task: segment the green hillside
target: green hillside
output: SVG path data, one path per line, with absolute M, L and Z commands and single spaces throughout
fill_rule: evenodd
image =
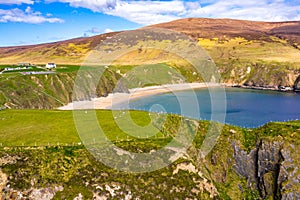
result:
M 162 198 L 232 199 L 282 198 L 299 195 L 299 184 L 294 182 L 299 174 L 294 172 L 299 164 L 299 139 L 300 121 L 294 121 L 283 123 L 270 123 L 257 129 L 244 129 L 226 125 L 211 152 L 204 159 L 199 159 L 199 151 L 207 132 L 208 122 L 199 122 L 199 127 L 193 143 L 184 156 L 169 166 L 157 171 L 140 174 L 121 172 L 106 166 L 97 160 L 79 143 L 80 141 L 75 129 L 71 111 L 6 110 L 0 112 L 1 139 L 0 165 L 1 185 L 2 195 L 8 197 L 17 192 L 21 192 L 25 198 L 31 195 L 52 195 L 56 199 L 72 199 L 81 194 L 86 200 L 96 196 L 118 199 L 127 197 L 145 199 Z M 139 153 L 159 149 L 166 145 L 177 130 L 176 125 L 180 120 L 179 116 L 169 115 L 163 129 L 157 135 L 147 139 L 129 138 L 117 127 L 111 111 L 100 111 L 96 112 L 100 124 L 109 139 L 117 146 L 129 151 Z M 150 121 L 148 113 L 137 111 L 130 111 L 133 121 L 141 126 L 147 125 Z M 176 148 L 171 151 L 181 150 Z
M 28 74 L 24 75 L 19 72 L 15 72 L 0 74 L 0 80 L 1 84 L 0 91 L 0 107 L 19 109 L 53 109 L 67 104 L 73 100 L 73 90 L 79 66 L 67 65 L 57 66 L 57 69 L 48 74 Z M 106 70 L 105 72 L 98 82 L 93 81 L 97 78 L 98 73 L 97 69 L 86 67 L 86 72 L 85 76 L 82 80 L 82 96 L 87 92 L 89 87 L 96 87 L 94 94 L 90 94 L 86 96 L 86 99 L 96 96 L 105 96 L 113 91 L 117 82 L 120 78 L 120 75 L 115 72 L 115 70 Z

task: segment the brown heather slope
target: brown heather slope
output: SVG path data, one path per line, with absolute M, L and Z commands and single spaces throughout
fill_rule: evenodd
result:
M 15 64 L 19 62 L 43 63 L 47 62 L 54 61 L 61 64 L 80 64 L 91 49 L 95 48 L 100 42 L 111 36 L 117 33 L 108 33 L 95 36 L 82 38 L 78 38 L 62 41 L 51 43 L 40 44 L 34 45 L 18 46 L 6 47 L 0 47 L 0 64 Z
M 270 36 L 274 36 L 282 38 L 285 38 L 294 42 L 300 43 L 300 21 L 280 22 L 262 22 L 242 20 L 228 19 L 221 19 L 199 18 L 188 18 L 186 19 L 181 19 L 170 22 L 149 26 L 150 27 L 171 29 L 177 31 L 184 33 L 195 38 L 221 38 L 225 36 L 229 38 L 240 37 L 245 38 L 249 40 L 266 39 Z
M 224 36 L 228 39 L 232 38 L 241 37 L 250 40 L 270 41 L 270 36 L 274 36 L 278 38 L 287 40 L 288 44 L 297 49 L 300 43 L 300 22 L 259 22 L 239 20 L 227 19 L 190 18 L 186 19 L 182 19 L 150 26 L 147 27 L 158 28 L 166 28 L 184 33 L 196 39 L 201 38 L 205 38 L 209 39 L 216 38 L 222 39 Z M 43 63 L 52 61 L 63 64 L 80 64 L 91 49 L 92 49 L 103 40 L 116 34 L 117 33 L 109 33 L 96 36 L 84 38 L 79 38 L 51 43 L 35 45 L 8 47 L 0 47 L 0 64 L 14 64 L 18 62 L 26 62 Z

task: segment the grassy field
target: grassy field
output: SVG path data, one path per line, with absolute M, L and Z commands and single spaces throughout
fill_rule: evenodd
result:
M 72 118 L 72 112 L 51 111 L 41 110 L 6 110 L 0 112 L 0 127 L 1 125 L 0 135 L 2 144 L 6 146 L 15 145 L 48 145 L 48 141 L 51 144 L 62 143 L 71 143 L 76 142 L 77 144 L 80 140 L 77 134 Z
M 57 68 L 53 70 L 59 73 L 71 72 L 78 71 L 80 67 L 80 65 L 57 65 Z M 9 74 L 19 72 L 36 71 L 47 71 L 45 67 L 45 64 L 38 64 L 34 66 L 30 66 L 30 68 L 22 70 L 16 70 L 6 71 L 3 73 Z M 19 66 L 13 65 L 0 65 L 0 70 L 6 68 L 16 68 Z
M 0 143 L 4 146 L 32 146 L 63 145 L 71 145 L 81 142 L 74 123 L 74 120 L 72 111 L 44 110 L 2 110 L 0 113 Z M 223 131 L 226 135 L 230 128 L 243 133 L 242 135 L 245 139 L 245 146 L 253 147 L 255 145 L 257 138 L 269 136 L 276 137 L 279 133 L 286 132 L 288 136 L 291 132 L 300 132 L 300 121 L 291 121 L 289 122 L 273 122 L 261 127 L 253 129 L 244 129 L 228 125 L 224 126 Z M 135 131 L 131 124 L 121 130 L 120 126 L 116 122 L 116 118 L 125 118 L 125 125 L 127 122 L 123 111 L 96 110 L 96 115 L 99 123 L 103 131 L 110 140 L 115 141 L 138 139 L 128 135 L 126 131 L 133 132 Z M 147 126 L 151 121 L 149 113 L 142 111 L 129 111 L 130 116 L 134 123 L 141 127 Z M 166 136 L 166 132 L 173 133 L 177 126 L 176 117 L 172 119 L 172 115 L 167 115 L 169 116 L 164 127 L 155 136 L 149 137 L 149 139 L 162 138 L 167 138 L 171 135 Z M 204 133 L 208 126 L 208 122 L 202 121 L 199 131 Z M 146 133 L 141 133 L 141 138 L 144 137 Z M 297 134 L 293 137 L 300 137 Z M 128 121 L 128 125 L 132 122 Z M 293 139 L 289 136 L 288 139 Z
M 74 124 L 72 111 L 63 111 L 33 110 L 4 110 L 0 112 L 0 142 L 4 146 L 33 146 L 58 145 L 56 144 L 67 145 L 77 144 L 80 140 Z M 97 110 L 96 113 L 101 127 L 110 140 L 124 140 L 129 139 L 126 133 L 121 130 L 116 123 L 112 112 L 107 110 Z M 137 111 L 131 111 L 130 114 L 134 122 L 139 125 L 142 126 L 148 125 L 150 121 L 149 114 L 145 112 Z M 162 133 L 158 133 L 157 137 L 161 137 Z

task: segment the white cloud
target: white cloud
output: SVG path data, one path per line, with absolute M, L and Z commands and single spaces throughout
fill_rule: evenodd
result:
M 71 6 L 77 8 L 81 7 L 82 8 L 86 8 L 91 10 L 95 12 L 101 12 L 106 9 L 112 9 L 114 8 L 116 4 L 116 0 L 46 0 L 46 2 L 54 2 L 69 3 L 70 5 Z
M 275 0 L 271 1 L 267 0 L 253 0 L 249 1 L 231 0 L 224 1 L 218 0 L 213 3 L 197 9 L 191 10 L 188 16 L 191 17 L 205 17 L 228 18 L 243 19 L 247 20 L 268 21 L 281 21 L 296 20 L 300 20 L 298 13 L 300 12 L 300 5 L 290 5 L 282 0 Z
M 244 19 L 262 21 L 277 21 L 300 20 L 299 16 L 300 10 L 300 5 L 294 5 L 286 3 L 284 0 L 253 0 L 249 1 L 233 0 L 207 0 L 190 2 L 178 1 L 173 1 L 118 1 L 115 8 L 107 11 L 104 13 L 121 17 L 134 22 L 145 25 L 152 24 L 174 20 L 179 18 L 196 17 L 225 18 Z
M 107 33 L 114 32 L 113 30 L 108 28 L 104 29 L 101 29 L 96 27 L 92 27 L 92 28 L 88 30 L 83 33 L 83 37 L 87 37 L 89 36 L 98 34 L 103 33 Z
M 277 21 L 300 20 L 300 5 L 297 0 L 292 0 L 288 1 L 282 0 L 252 0 L 248 1 L 234 0 L 210 0 L 188 1 L 178 0 L 158 1 L 142 0 L 138 1 L 132 0 L 45 0 L 48 2 L 58 2 L 67 3 L 71 6 L 76 8 L 80 7 L 89 9 L 95 12 L 99 12 L 124 18 L 128 20 L 139 24 L 146 25 L 170 21 L 181 18 L 194 17 L 226 18 L 244 19 L 262 21 Z
M 105 11 L 106 14 L 122 17 L 130 21 L 135 22 L 139 24 L 152 24 L 164 22 L 174 20 L 180 18 L 185 15 L 186 9 L 183 1 L 127 1 L 129 2 L 122 1 L 118 1 L 114 9 L 106 10 Z
M 91 34 L 93 35 L 101 33 L 106 33 L 115 32 L 111 29 L 107 28 L 103 30 L 104 29 L 100 29 L 96 27 L 92 27 L 92 28 L 86 31 L 85 30 L 84 37 L 85 37 Z
M 0 0 L 0 4 L 11 5 L 15 4 L 19 5 L 23 3 L 26 4 L 34 4 L 34 1 L 32 0 L 8 0 L 10 1 L 4 0 Z
M 30 6 L 29 6 L 25 9 L 25 13 L 32 13 L 33 12 Z
M 107 28 L 103 31 L 106 33 L 115 32 L 111 29 Z
M 4 23 L 7 22 L 21 22 L 28 23 L 37 24 L 45 22 L 54 23 L 62 23 L 63 21 L 62 19 L 56 18 L 47 17 L 43 16 L 40 12 L 35 12 L 29 7 L 27 7 L 24 11 L 18 8 L 7 10 L 0 9 L 0 22 Z

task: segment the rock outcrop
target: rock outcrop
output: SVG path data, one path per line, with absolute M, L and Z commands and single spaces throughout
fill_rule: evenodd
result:
M 64 188 L 61 186 L 55 186 L 54 188 L 48 187 L 50 188 L 43 188 L 39 189 L 33 188 L 23 191 L 16 190 L 9 187 L 3 187 L 5 188 L 1 190 L 2 192 L 2 199 L 24 199 L 43 200 L 49 200 L 53 199 L 53 198 L 57 192 L 62 191 L 63 191 Z
M 253 149 L 248 155 L 247 152 L 242 150 L 238 144 L 233 143 L 234 153 L 234 158 L 236 163 L 233 167 L 237 173 L 244 177 L 248 178 L 247 179 L 248 186 L 254 189 L 257 189 L 257 169 L 253 166 L 256 166 L 257 156 L 257 149 Z
M 300 75 L 299 75 L 294 84 L 294 91 L 299 92 L 300 92 Z
M 295 174 L 299 173 L 297 168 L 290 155 L 290 150 L 284 147 L 284 142 L 280 140 L 274 141 L 270 141 L 265 139 L 261 139 L 257 144 L 255 149 L 251 150 L 249 154 L 241 149 L 240 146 L 233 143 L 234 153 L 234 159 L 236 163 L 234 166 L 236 172 L 243 177 L 247 178 L 248 186 L 254 189 L 259 191 L 261 198 L 284 199 L 299 199 L 300 195 L 297 191 L 293 190 L 286 192 L 293 187 L 299 187 L 300 177 Z

